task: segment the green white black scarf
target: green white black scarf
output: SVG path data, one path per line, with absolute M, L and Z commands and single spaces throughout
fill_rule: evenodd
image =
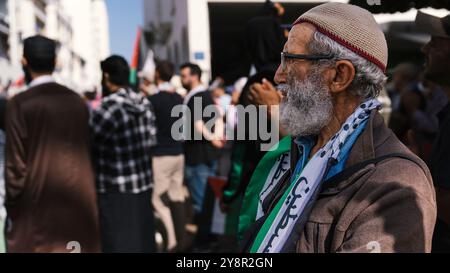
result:
M 295 174 L 291 184 L 273 210 L 267 217 L 256 238 L 251 249 L 252 253 L 278 253 L 287 251 L 289 243 L 298 236 L 299 228 L 302 229 L 308 218 L 315 201 L 315 197 L 319 192 L 324 178 L 332 165 L 336 164 L 342 148 L 351 134 L 369 117 L 372 110 L 380 107 L 380 103 L 374 99 L 361 104 L 347 120 L 338 133 L 321 149 L 316 153 L 299 174 Z M 280 142 L 277 149 L 268 153 L 262 160 L 255 171 L 246 193 L 240 219 L 240 232 L 244 231 L 251 224 L 264 216 L 262 205 L 265 200 L 276 187 L 290 172 L 290 136 Z

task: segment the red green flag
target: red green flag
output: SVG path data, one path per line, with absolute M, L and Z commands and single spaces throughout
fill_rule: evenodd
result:
M 131 67 L 130 82 L 131 85 L 134 86 L 136 85 L 138 81 L 137 78 L 137 72 L 139 63 L 140 51 L 140 46 L 142 31 L 140 27 L 138 27 L 136 40 L 135 43 L 132 59 Z

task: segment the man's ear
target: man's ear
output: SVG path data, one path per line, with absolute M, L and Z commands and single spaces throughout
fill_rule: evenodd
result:
M 340 60 L 336 62 L 336 63 L 333 70 L 336 71 L 331 75 L 333 75 L 332 82 L 331 80 L 330 87 L 330 91 L 333 93 L 339 93 L 344 91 L 347 90 L 350 85 L 353 81 L 356 73 L 355 68 L 351 62 L 347 60 Z
M 28 65 L 28 61 L 23 57 L 21 60 L 21 63 L 23 66 L 27 66 Z

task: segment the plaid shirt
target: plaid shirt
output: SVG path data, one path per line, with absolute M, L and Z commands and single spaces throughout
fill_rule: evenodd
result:
M 153 185 L 152 180 L 150 148 L 156 144 L 156 134 L 155 117 L 150 103 L 146 98 L 131 90 L 121 89 L 116 93 L 111 95 L 103 99 L 101 105 L 92 112 L 91 121 L 91 125 L 93 152 L 93 159 L 96 172 L 96 179 L 98 191 L 101 193 L 109 192 L 132 193 L 137 194 L 151 189 Z

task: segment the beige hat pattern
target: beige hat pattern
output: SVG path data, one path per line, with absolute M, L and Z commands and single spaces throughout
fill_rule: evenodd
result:
M 374 16 L 368 11 L 360 7 L 348 4 L 329 2 L 313 8 L 305 13 L 296 20 L 293 25 L 306 22 L 315 26 L 317 30 L 345 47 L 378 66 L 385 72 L 387 67 L 388 59 L 388 48 L 385 36 L 381 29 L 375 20 Z

